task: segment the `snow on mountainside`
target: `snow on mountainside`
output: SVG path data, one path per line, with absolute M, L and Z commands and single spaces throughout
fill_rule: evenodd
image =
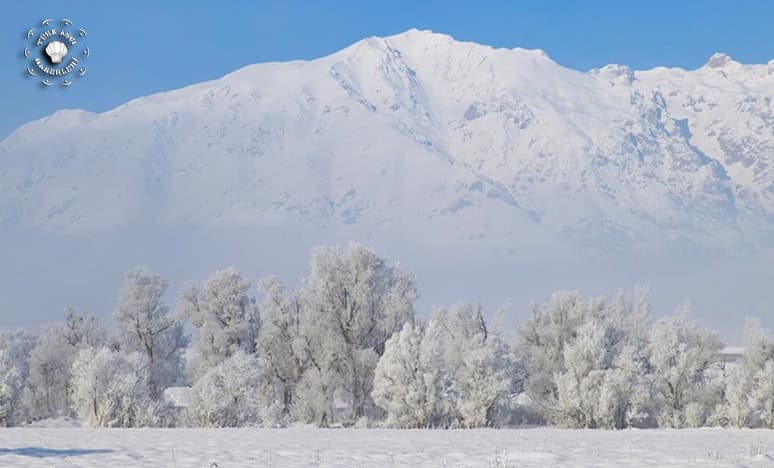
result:
M 29 228 L 61 234 L 95 233 L 135 224 L 194 225 L 300 229 L 308 233 L 331 232 L 346 238 L 395 238 L 451 247 L 475 242 L 498 254 L 515 252 L 515 245 L 651 250 L 676 245 L 698 245 L 713 250 L 774 243 L 774 65 L 743 65 L 724 55 L 715 55 L 699 70 L 665 69 L 633 71 L 624 66 L 611 65 L 583 73 L 561 67 L 540 50 L 496 49 L 429 32 L 413 30 L 392 37 L 367 39 L 318 60 L 251 65 L 214 81 L 140 98 L 102 114 L 65 110 L 23 126 L 0 143 L 0 229 Z

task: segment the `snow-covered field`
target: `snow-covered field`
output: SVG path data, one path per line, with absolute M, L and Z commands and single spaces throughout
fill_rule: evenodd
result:
M 682 430 L 624 430 L 620 431 L 566 430 L 543 428 L 496 430 L 378 430 L 291 428 L 287 429 L 136 429 L 20 428 L 0 430 L 0 466 L 19 467 L 250 467 L 327 466 L 354 467 L 366 466 L 509 467 L 642 467 L 755 467 L 774 466 L 774 431 L 710 429 Z

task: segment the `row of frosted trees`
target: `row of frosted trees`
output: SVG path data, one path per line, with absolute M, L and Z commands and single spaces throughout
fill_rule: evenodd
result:
M 746 327 L 744 356 L 732 365 L 722 361 L 718 336 L 697 326 L 682 309 L 669 318 L 652 319 L 645 289 L 607 299 L 584 299 L 576 292 L 557 292 L 544 304 L 534 306 L 531 318 L 511 331 L 499 320 L 487 324 L 481 309 L 463 303 L 434 311 L 425 321 L 415 317 L 414 304 L 418 294 L 412 276 L 365 247 L 353 245 L 345 249 L 319 248 L 312 255 L 310 272 L 297 290 L 290 292 L 276 276 L 258 281 L 259 298 L 251 296 L 251 284 L 233 268 L 218 271 L 200 285 L 185 288 L 174 311 L 163 302 L 168 282 L 142 268 L 130 272 L 121 291 L 112 335 L 97 319 L 68 310 L 64 321 L 48 326 L 39 337 L 20 332 L 0 334 L 0 425 L 13 425 L 40 418 L 75 415 L 84 425 L 106 427 L 168 426 L 282 426 L 296 422 L 320 425 L 375 425 L 418 428 L 502 426 L 527 423 L 590 428 L 732 426 L 774 427 L 774 339 L 752 321 Z M 173 405 L 164 395 L 168 387 L 191 386 L 184 409 Z

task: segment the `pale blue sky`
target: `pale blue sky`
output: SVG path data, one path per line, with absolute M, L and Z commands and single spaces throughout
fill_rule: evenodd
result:
M 0 90 L 0 139 L 21 124 L 64 107 L 103 111 L 139 96 L 219 77 L 249 63 L 273 60 L 308 59 L 326 55 L 366 36 L 395 34 L 413 27 L 447 33 L 457 38 L 496 46 L 544 49 L 559 64 L 582 70 L 610 63 L 624 63 L 639 69 L 662 65 L 695 68 L 703 64 L 713 52 L 722 51 L 745 63 L 762 63 L 774 58 L 774 2 L 768 1 L 585 1 L 418 1 L 392 0 L 388 2 L 356 1 L 189 1 L 171 2 L 136 0 L 123 2 L 47 1 L 5 1 L 0 3 L 2 10 Z M 42 89 L 24 76 L 22 54 L 24 32 L 43 18 L 69 17 L 88 30 L 91 55 L 87 79 L 68 89 Z

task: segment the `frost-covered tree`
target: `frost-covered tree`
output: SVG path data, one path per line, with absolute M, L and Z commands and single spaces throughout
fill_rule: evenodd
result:
M 458 424 L 467 427 L 478 427 L 491 426 L 496 423 L 496 413 L 511 388 L 511 380 L 514 376 L 511 356 L 500 335 L 494 330 L 489 330 L 483 317 L 481 308 L 474 308 L 467 304 L 457 304 L 446 310 L 439 310 L 434 317 L 443 327 L 444 367 L 451 383 L 450 392 Z
M 29 375 L 29 363 L 31 351 L 36 346 L 36 337 L 24 332 L 18 331 L 0 333 L 0 427 L 14 425 L 21 422 L 27 417 L 28 409 L 24 403 L 23 394 Z
M 703 400 L 693 406 L 694 410 L 699 412 L 697 419 L 696 414 L 689 425 L 697 426 L 701 425 L 718 426 L 747 427 L 751 422 L 752 413 L 751 396 L 754 375 L 749 372 L 743 365 L 730 365 L 720 362 L 715 372 L 707 371 L 706 382 L 706 388 Z
M 435 427 L 447 424 L 449 408 L 448 396 L 444 393 L 448 389 L 443 372 L 443 357 L 438 334 L 438 322 L 431 322 L 429 327 L 417 322 L 404 324 L 403 329 L 395 334 L 386 342 L 385 350 L 376 367 L 372 394 L 375 404 L 386 411 L 386 425 L 403 428 L 414 428 Z
M 565 344 L 564 351 L 564 364 L 565 370 L 556 374 L 554 378 L 556 383 L 557 393 L 557 401 L 554 409 L 557 422 L 563 425 L 573 427 L 595 427 L 597 419 L 596 412 L 607 370 L 610 366 L 610 356 L 606 339 L 607 329 L 606 324 L 594 318 L 583 323 L 577 330 L 575 339 Z
M 158 421 L 159 403 L 152 398 L 149 392 L 149 375 L 147 361 L 143 355 L 137 352 L 128 354 L 103 347 L 99 348 L 86 348 L 80 351 L 74 361 L 72 371 L 72 406 L 80 421 L 87 426 L 96 427 L 138 427 L 155 425 Z
M 38 418 L 70 414 L 71 370 L 75 357 L 80 350 L 89 347 L 100 347 L 106 344 L 107 338 L 106 330 L 95 317 L 83 315 L 68 307 L 64 321 L 55 323 L 44 330 L 30 356 L 30 370 L 26 395 L 33 417 Z
M 279 277 L 271 276 L 259 281 L 259 289 L 263 295 L 259 308 L 262 323 L 256 342 L 257 353 L 262 359 L 264 369 L 263 376 L 263 394 L 266 401 L 281 405 L 282 412 L 286 417 L 290 414 L 295 398 L 296 388 L 304 367 L 297 350 L 302 344 L 299 340 L 299 302 L 294 298 L 290 297 Z
M 425 326 L 419 322 L 405 324 L 402 330 L 388 340 L 385 351 L 376 368 L 373 393 L 375 403 L 387 412 L 387 425 L 399 427 L 447 427 L 452 426 L 477 427 L 492 426 L 498 423 L 498 411 L 502 410 L 517 375 L 514 370 L 512 357 L 497 330 L 489 330 L 480 310 L 465 304 L 457 304 L 448 309 L 439 309 Z
M 681 427 L 703 423 L 701 413 L 706 410 L 701 407 L 706 381 L 706 373 L 710 367 L 718 361 L 718 354 L 722 346 L 717 334 L 701 328 L 695 322 L 688 319 L 687 308 L 682 307 L 675 315 L 657 320 L 650 331 L 649 361 L 653 376 L 654 387 L 660 404 L 658 418 L 659 425 L 663 427 Z
M 19 369 L 15 363 L 9 358 L 8 353 L 4 350 L 0 349 L 0 427 L 8 427 L 14 423 L 15 415 L 18 410 L 20 388 L 22 387 L 22 381 Z
M 550 301 L 533 309 L 533 316 L 518 330 L 516 348 L 526 367 L 527 376 L 525 386 L 527 393 L 542 415 L 551 423 L 569 427 L 597 427 L 618 428 L 640 423 L 648 418 L 651 383 L 645 375 L 647 371 L 646 344 L 649 316 L 647 289 L 637 287 L 630 299 L 621 292 L 610 304 L 600 297 L 584 301 L 577 292 L 554 292 Z
M 374 370 L 388 338 L 406 322 L 413 319 L 413 303 L 417 295 L 412 278 L 397 266 L 391 266 L 373 251 L 358 245 L 350 245 L 346 250 L 319 248 L 314 252 L 311 263 L 311 271 L 300 292 L 300 357 L 309 371 L 304 372 L 299 383 L 299 392 L 304 395 L 304 401 L 299 401 L 304 417 L 323 425 L 331 421 L 333 416 L 331 410 L 334 394 L 338 392 L 350 404 L 350 420 L 356 420 L 366 415 L 372 403 L 371 396 Z
M 767 360 L 759 371 L 755 375 L 755 383 L 751 395 L 755 411 L 763 426 L 774 430 L 774 360 Z
M 38 343 L 32 352 L 30 362 L 30 374 L 28 382 L 26 398 L 29 402 L 31 415 L 34 419 L 69 414 L 70 376 L 70 371 L 77 349 L 65 346 L 59 340 L 58 327 L 54 326 L 46 329 L 41 336 Z
M 554 407 L 558 399 L 558 392 L 555 377 L 565 372 L 564 353 L 565 346 L 573 340 L 576 332 L 587 319 L 601 315 L 602 304 L 598 301 L 586 303 L 578 292 L 555 292 L 547 303 L 533 307 L 531 318 L 519 328 L 515 347 L 522 355 L 527 368 L 527 379 L 525 383 L 525 389 L 530 398 L 549 422 L 559 423 L 558 416 L 554 416 Z
M 309 423 L 314 423 L 322 427 L 327 427 L 332 421 L 335 413 L 334 402 L 334 395 L 338 383 L 336 379 L 339 375 L 335 370 L 331 368 L 334 362 L 328 354 L 321 354 L 319 347 L 317 353 L 313 358 L 309 352 L 305 361 L 310 365 L 305 367 L 297 386 L 291 415 L 294 420 L 303 421 Z
M 565 347 L 565 371 L 555 376 L 557 388 L 557 403 L 554 409 L 557 423 L 571 427 L 598 427 L 610 429 L 627 427 L 647 418 L 648 402 L 650 398 L 650 384 L 645 375 L 644 360 L 639 349 L 633 346 L 628 346 L 618 351 L 609 339 L 611 335 L 610 325 L 596 320 L 586 321 L 578 330 L 576 339 Z
M 420 344 L 420 362 L 425 369 L 424 384 L 428 395 L 433 395 L 434 401 L 428 413 L 430 417 L 429 422 L 431 427 L 441 427 L 445 428 L 455 425 L 459 425 L 459 414 L 456 407 L 456 398 L 453 379 L 456 367 L 448 361 L 449 355 L 447 350 L 451 339 L 445 317 L 448 312 L 444 309 L 437 309 L 422 328 L 422 340 Z
M 177 383 L 182 373 L 182 354 L 187 344 L 187 340 L 181 322 L 176 319 L 163 300 L 163 296 L 168 286 L 167 280 L 151 273 L 147 268 L 139 267 L 127 273 L 121 293 L 119 303 L 113 314 L 118 327 L 118 341 L 124 353 L 138 352 L 147 360 L 148 374 L 147 382 L 150 396 L 155 399 L 161 399 L 164 389 Z
M 254 299 L 249 296 L 250 284 L 235 268 L 231 267 L 216 272 L 205 281 L 201 289 L 192 286 L 185 290 L 180 300 L 180 312 L 196 329 L 193 345 L 193 353 L 188 363 L 188 372 L 194 381 L 210 368 L 216 366 L 238 352 L 250 354 L 255 353 L 256 339 L 259 328 L 259 313 Z
M 654 411 L 653 402 L 653 383 L 649 372 L 647 360 L 647 351 L 644 347 L 629 343 L 623 347 L 613 361 L 613 366 L 606 371 L 595 410 L 595 424 L 599 427 L 610 429 L 617 428 L 647 426 L 651 420 Z
M 188 424 L 199 427 L 235 427 L 254 426 L 262 423 L 272 423 L 263 419 L 266 406 L 262 400 L 260 391 L 261 381 L 261 371 L 258 359 L 255 355 L 239 351 L 209 370 L 196 381 L 191 391 L 185 416 Z
M 705 406 L 711 408 L 707 421 L 707 425 L 715 425 L 739 427 L 750 427 L 760 425 L 761 421 L 756 406 L 758 400 L 754 397 L 757 381 L 756 376 L 765 366 L 767 360 L 774 358 L 774 343 L 770 343 L 767 332 L 761 328 L 757 320 L 748 319 L 745 324 L 744 341 L 744 352 L 740 359 L 733 363 L 721 363 L 715 372 L 709 373 L 709 385 L 715 392 L 707 392 L 710 400 Z
M 740 359 L 731 366 L 730 374 L 725 379 L 724 403 L 719 411 L 720 417 L 714 415 L 713 423 L 742 427 L 756 427 L 760 426 L 774 428 L 774 339 L 767 330 L 763 329 L 758 321 L 754 319 L 748 319 L 745 326 L 744 341 L 744 352 Z
M 511 386 L 510 362 L 508 361 L 502 341 L 482 333 L 471 337 L 469 352 L 464 355 L 462 368 L 458 370 L 456 377 L 457 391 L 456 405 L 463 424 L 467 427 L 488 427 L 497 424 L 497 412 L 507 396 Z

